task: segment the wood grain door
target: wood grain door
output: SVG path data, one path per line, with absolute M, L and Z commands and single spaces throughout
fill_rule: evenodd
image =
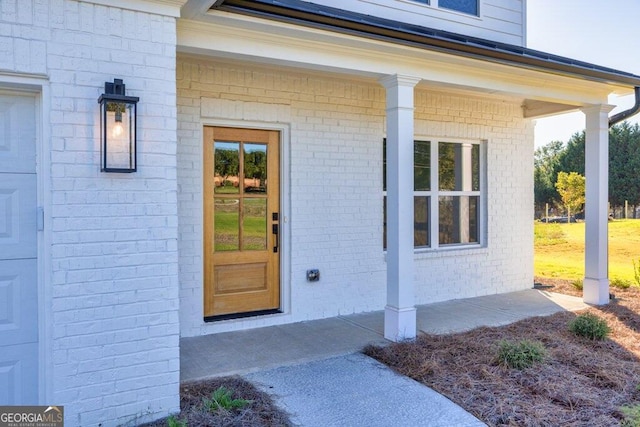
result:
M 280 251 L 279 226 L 279 145 L 280 135 L 278 131 L 216 127 L 204 127 L 204 320 L 215 320 L 264 313 L 276 312 L 280 309 L 279 255 Z

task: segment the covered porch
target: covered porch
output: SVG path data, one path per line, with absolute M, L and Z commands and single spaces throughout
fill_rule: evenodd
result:
M 182 19 L 178 26 L 178 53 L 190 75 L 184 79 L 185 109 L 193 110 L 188 122 L 282 126 L 284 153 L 283 169 L 305 172 L 283 185 L 283 193 L 292 194 L 281 210 L 292 222 L 282 228 L 285 244 L 282 250 L 281 316 L 230 325 L 203 325 L 199 314 L 200 294 L 198 274 L 190 278 L 182 310 L 189 319 L 180 325 L 189 335 L 226 332 L 225 328 L 249 328 L 297 322 L 302 318 L 317 318 L 352 309 L 335 306 L 347 300 L 356 312 L 384 307 L 382 329 L 369 328 L 389 340 L 411 339 L 423 328 L 416 305 L 427 302 L 527 288 L 532 278 L 532 170 L 533 156 L 532 119 L 578 110 L 586 115 L 587 234 L 584 302 L 594 304 L 607 304 L 609 295 L 607 264 L 607 203 L 609 95 L 627 93 L 640 83 L 637 76 L 509 45 L 482 44 L 476 39 L 447 39 L 447 34 L 385 27 L 353 14 L 320 18 L 317 9 L 292 11 L 285 6 L 245 8 L 242 2 L 221 2 L 221 6 L 197 20 Z M 485 185 L 478 191 L 471 187 L 469 176 L 461 176 L 454 195 L 429 190 L 432 216 L 437 219 L 438 197 L 481 197 L 476 216 L 475 246 L 439 247 L 437 221 L 428 224 L 431 242 L 416 251 L 415 240 L 414 142 L 416 137 L 435 137 L 432 146 L 454 139 L 462 146 L 472 143 L 484 148 Z M 354 204 L 351 212 L 332 208 L 337 200 L 320 186 L 326 156 L 328 168 L 341 173 L 356 164 L 373 175 L 357 182 L 375 182 L 381 161 L 373 143 L 386 139 L 386 252 L 381 247 L 382 211 L 374 207 L 383 190 L 372 183 L 360 209 Z M 305 284 L 304 269 L 322 261 L 334 280 L 324 287 Z M 367 215 L 367 229 L 356 243 L 344 241 L 337 225 L 346 231 L 355 215 Z M 314 232 L 326 234 L 337 229 L 328 246 L 349 249 L 325 263 L 329 249 L 310 239 Z M 277 84 L 259 87 L 264 76 L 273 74 L 294 89 L 287 93 Z M 298 209 L 311 190 L 324 209 Z M 365 139 L 359 147 L 363 154 L 347 163 L 340 150 L 348 151 Z M 329 87 L 335 81 L 344 81 L 355 90 L 347 95 Z M 358 110 L 344 126 L 332 111 L 349 112 Z M 506 222 L 497 220 L 510 203 L 518 209 Z M 240 69 L 244 86 L 236 87 L 226 81 Z M 361 270 L 356 271 L 341 261 L 358 256 Z M 451 216 L 468 218 L 458 229 L 470 229 L 468 209 Z M 207 69 L 218 73 L 219 78 L 207 77 Z M 376 288 L 368 292 L 358 288 L 363 284 Z M 384 303 L 379 297 L 384 279 Z M 254 96 L 249 81 L 260 91 Z M 454 243 L 470 243 L 462 236 Z M 510 109 L 505 115 L 498 112 L 504 106 Z M 313 247 L 324 248 L 324 252 L 312 252 Z M 342 188 L 338 181 L 335 194 Z
M 384 337 L 384 310 L 366 313 L 239 331 L 184 338 L 180 342 L 181 382 L 228 375 L 238 375 L 359 352 L 368 344 L 382 345 L 389 342 Z M 461 332 L 482 326 L 500 326 L 531 317 L 548 315 L 562 311 L 577 311 L 588 307 L 580 298 L 534 289 L 522 291 L 417 306 L 417 324 L 419 333 L 438 334 Z

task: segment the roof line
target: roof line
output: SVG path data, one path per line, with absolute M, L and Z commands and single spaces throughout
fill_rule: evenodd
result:
M 634 87 L 640 86 L 640 76 L 634 74 L 523 47 L 406 23 L 297 0 L 225 0 L 211 8 L 221 10 L 318 28 L 432 50 L 440 51 L 478 59 L 546 71 L 577 77 Z

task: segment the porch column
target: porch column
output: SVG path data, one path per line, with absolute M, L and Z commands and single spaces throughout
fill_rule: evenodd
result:
M 608 256 L 608 164 L 609 160 L 608 149 L 608 114 L 614 107 L 609 105 L 596 105 L 581 109 L 586 117 L 585 162 L 586 193 L 585 212 L 585 276 L 583 284 L 583 299 L 585 303 L 601 305 L 609 303 Z
M 387 137 L 386 141 L 387 179 L 387 301 L 385 309 L 384 332 L 385 338 L 394 341 L 416 338 L 416 316 L 414 282 L 414 202 L 413 198 L 414 182 L 413 174 L 414 102 L 414 86 L 421 80 L 415 77 L 390 75 L 379 80 L 386 89 L 386 123 Z

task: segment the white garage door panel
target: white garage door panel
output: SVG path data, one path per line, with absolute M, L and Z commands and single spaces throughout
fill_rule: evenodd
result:
M 0 172 L 0 259 L 14 259 L 35 258 L 37 254 L 37 236 L 36 232 L 37 222 L 36 174 L 22 174 L 4 173 Z
M 34 96 L 17 94 L 8 94 L 0 92 L 0 172 L 36 173 L 35 144 L 36 138 L 35 101 Z
M 33 358 L 25 358 L 24 354 L 31 354 L 37 351 L 37 344 L 24 344 L 26 345 L 14 346 L 0 352 L 0 405 L 38 405 L 37 359 Z
M 2 345 L 11 345 L 37 342 L 37 327 L 38 315 L 37 298 L 33 289 L 37 289 L 37 263 L 35 259 L 0 261 L 0 335 L 2 339 Z
M 37 178 L 36 161 L 36 96 L 24 93 L 11 93 L 0 90 L 0 405 L 29 405 L 38 404 L 39 391 L 38 312 Z

